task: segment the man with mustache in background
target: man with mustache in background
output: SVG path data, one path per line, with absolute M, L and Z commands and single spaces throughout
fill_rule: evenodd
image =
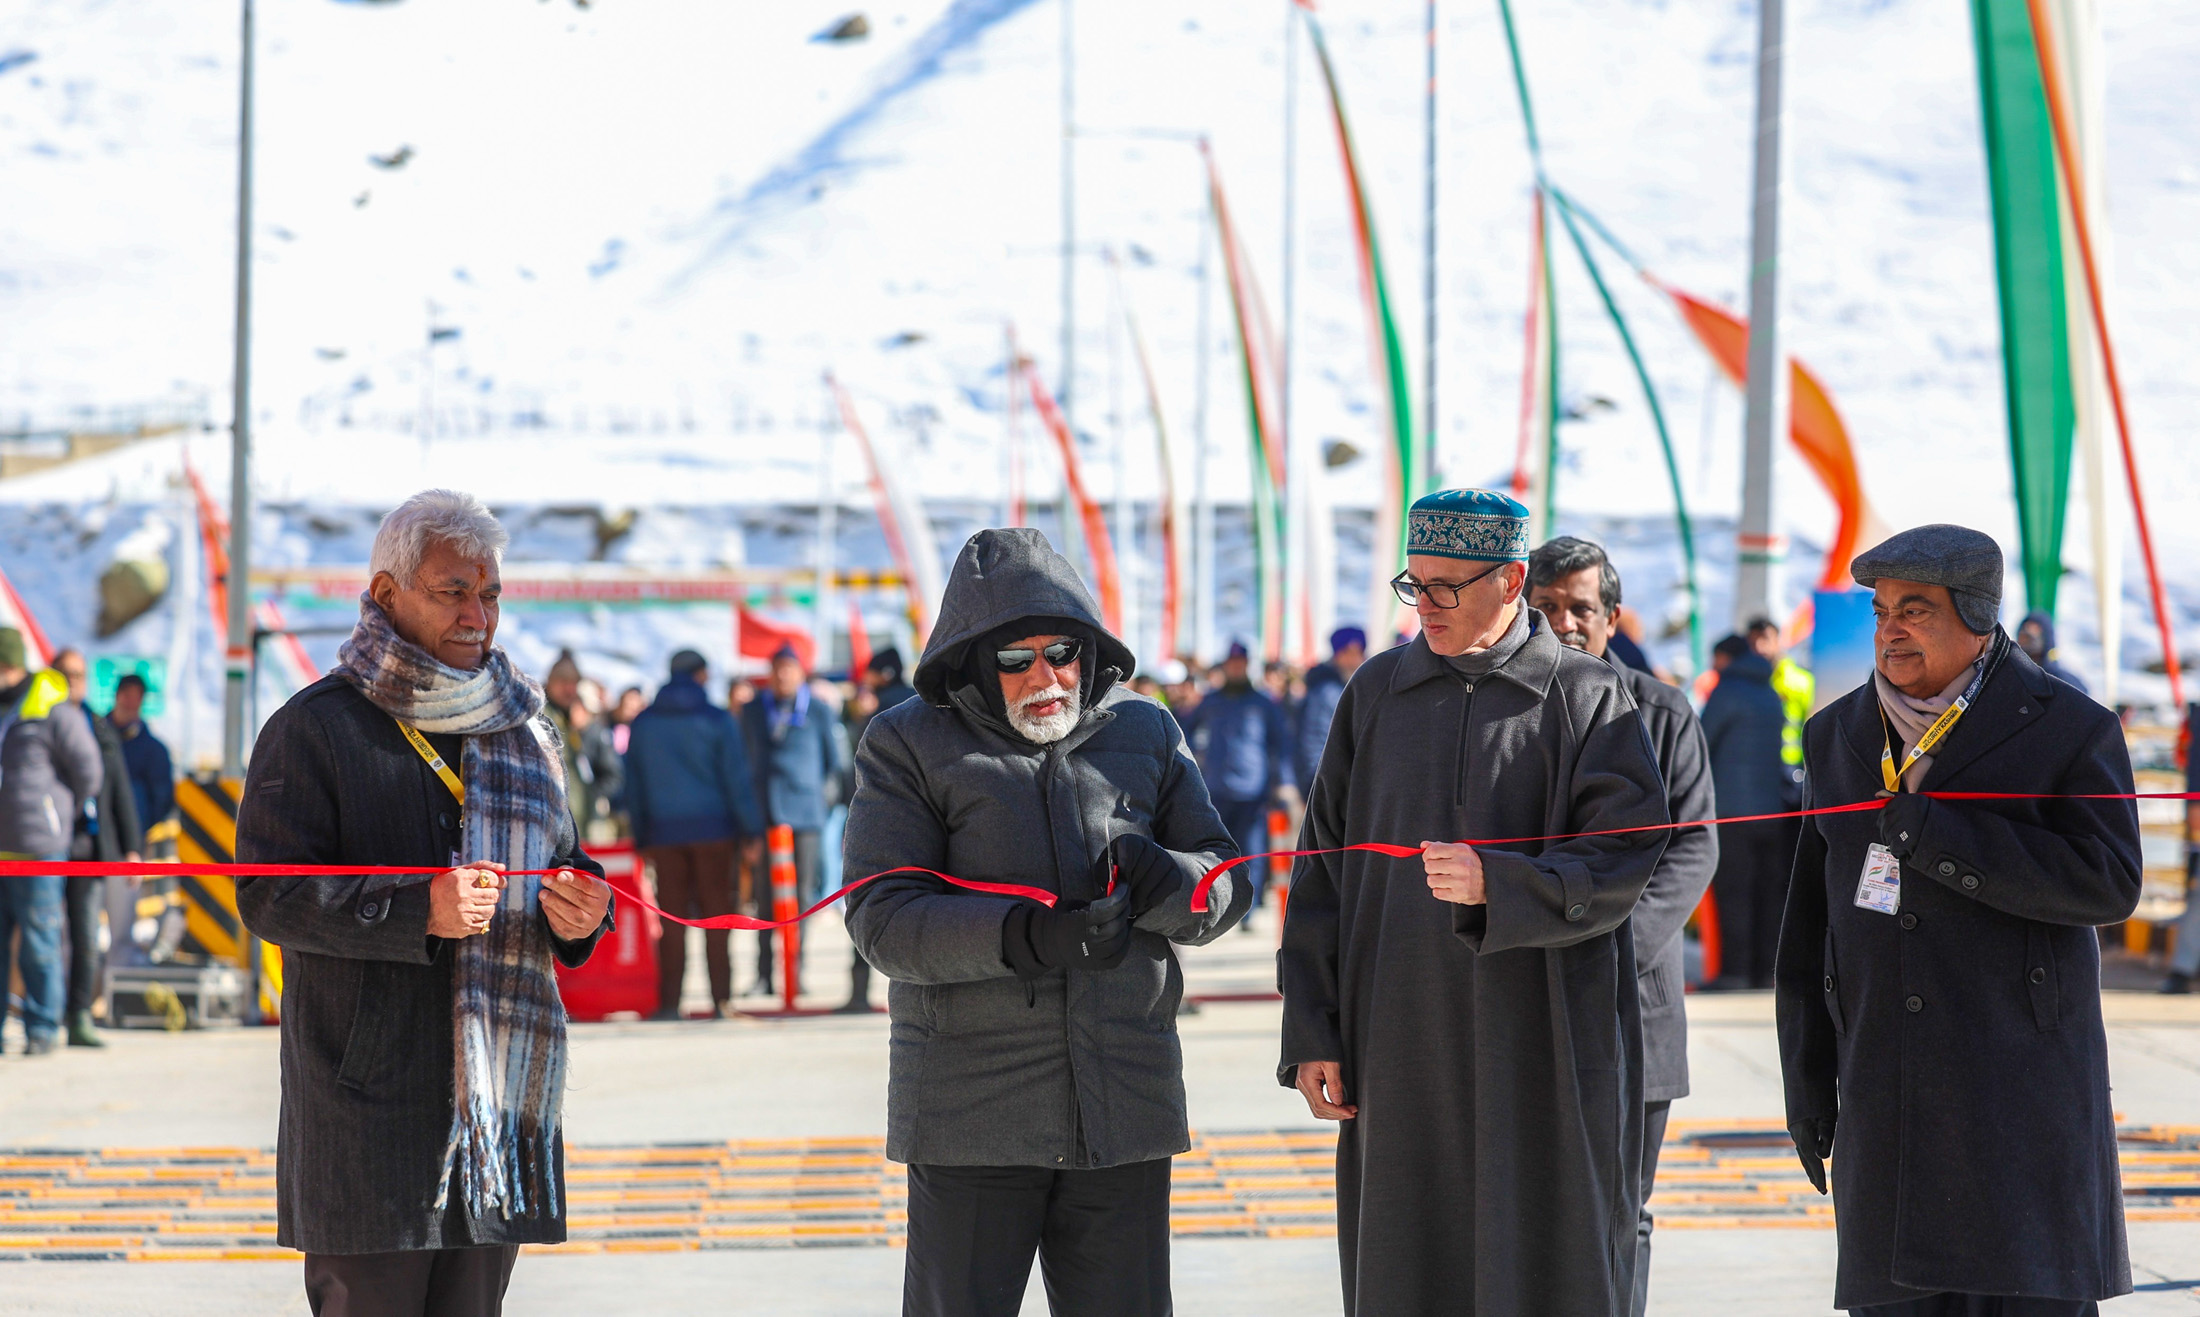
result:
M 1672 1102 L 1689 1094 L 1682 930 L 1712 880 L 1719 853 L 1717 834 L 1709 827 L 1674 829 L 1631 919 L 1642 1020 L 1645 1119 L 1640 1176 L 1641 1198 L 1632 1315 L 1642 1317 L 1647 1305 L 1652 1217 L 1647 1207 Z M 1528 561 L 1529 604 L 1543 615 L 1561 644 L 1610 661 L 1608 646 L 1618 621 L 1622 582 L 1601 545 L 1563 535 L 1538 546 Z M 1665 784 L 1669 813 L 1674 821 L 1710 819 L 1716 812 L 1706 735 L 1683 693 L 1641 669 L 1615 662 L 1610 665 L 1637 702 Z

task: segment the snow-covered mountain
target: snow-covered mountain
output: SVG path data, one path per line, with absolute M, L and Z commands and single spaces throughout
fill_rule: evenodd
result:
M 1004 327 L 1012 322 L 1050 381 L 1060 370 L 1061 0 L 451 0 L 380 3 L 286 0 L 260 4 L 255 407 L 263 497 L 287 508 L 377 508 L 428 480 L 468 483 L 500 506 L 782 504 L 814 501 L 827 369 L 850 386 L 874 436 L 939 504 L 1002 497 Z M 13 0 L 0 31 L 0 423 L 184 398 L 227 422 L 238 39 L 236 0 Z M 1794 0 L 1790 20 L 1789 344 L 1829 383 L 1856 437 L 1870 494 L 1891 524 L 1965 520 L 2014 545 L 1978 104 L 1967 10 L 1935 0 Z M 1149 338 L 1185 484 L 1195 480 L 1204 180 L 1185 133 L 1209 136 L 1271 306 L 1281 308 L 1287 0 L 1087 0 L 1074 6 L 1078 246 L 1076 414 L 1092 485 L 1150 499 L 1159 470 L 1103 247 Z M 1517 7 L 1549 168 L 1667 280 L 1732 303 L 1744 279 L 1754 5 L 1726 0 L 1538 0 Z M 2182 367 L 2200 348 L 2200 130 L 2188 94 L 2200 65 L 2200 8 L 2174 0 L 2103 6 L 2113 307 L 2143 466 L 2183 613 L 2200 615 L 2200 580 L 2181 567 L 2200 546 L 2196 382 Z M 1529 168 L 1494 4 L 1443 5 L 1438 383 L 1441 470 L 1454 483 L 1499 480 L 1513 454 L 1529 225 Z M 1640 395 L 1579 267 L 1561 256 L 1565 392 L 1582 418 L 1563 428 L 1562 522 L 1629 527 L 1631 595 L 1656 616 L 1671 608 L 1670 495 Z M 1309 51 L 1300 44 L 1294 428 L 1303 455 L 1334 437 L 1371 451 L 1377 422 L 1337 153 Z M 1400 0 L 1323 0 L 1418 381 L 1420 357 L 1422 5 Z M 1619 284 L 1667 404 L 1691 509 L 1714 525 L 1738 504 L 1740 402 L 1650 289 Z M 0 486 L 7 504 L 157 503 L 175 466 L 158 445 Z M 1220 500 L 1243 500 L 1247 443 L 1217 276 L 1210 330 L 1206 481 Z M 1783 517 L 1805 546 L 1828 534 L 1831 510 L 1800 464 L 1782 457 Z M 1368 507 L 1378 474 L 1367 459 L 1324 472 L 1327 502 Z M 1050 497 L 1057 478 L 1025 412 L 1031 494 Z M 1705 532 L 1716 626 L 1731 539 Z M 832 482 L 859 507 L 862 467 L 841 442 Z M 849 42 L 815 39 L 860 4 L 869 35 Z M 2134 663 L 2156 653 L 2142 606 L 2127 617 Z M 2082 581 L 2063 604 L 2070 639 L 2087 640 Z M 2075 507 L 2067 557 L 2082 566 L 2083 509 Z M 208 443 L 200 467 L 221 488 L 220 445 Z

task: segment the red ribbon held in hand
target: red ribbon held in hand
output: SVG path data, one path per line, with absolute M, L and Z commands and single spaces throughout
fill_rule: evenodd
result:
M 1542 836 L 1463 840 L 1456 844 L 1489 847 L 1772 820 L 1883 810 L 1890 798 L 1884 796 L 1854 803 L 1767 814 L 1673 822 Z M 1196 913 L 1208 911 L 1210 891 L 1218 876 L 1239 865 L 1270 858 L 1293 858 L 1358 851 L 1378 853 L 1398 859 L 1421 855 L 1423 847 L 1365 842 L 1331 848 L 1258 852 L 1228 860 L 1209 869 L 1194 890 L 1189 908 Z M 2116 793 L 2064 795 L 2053 793 L 1919 792 L 1930 799 L 1960 801 L 2050 799 L 2093 800 L 2200 800 L 2200 792 Z
M 96 862 L 0 860 L 0 878 L 25 876 L 264 877 L 425 876 L 442 870 L 411 866 L 141 862 Z M 862 886 L 897 873 L 921 873 L 961 889 L 1055 905 L 1059 895 L 1033 886 L 966 879 L 913 864 L 875 873 L 846 884 L 787 920 L 769 920 L 739 913 L 689 919 L 668 913 L 646 899 L 614 888 L 614 896 L 678 925 L 708 929 L 762 931 L 784 927 L 809 918 Z M 1873 811 L 1884 808 L 1889 798 L 1881 797 L 1853 803 L 1778 813 L 1664 823 L 1543 836 L 1464 840 L 1461 844 L 1492 847 L 1749 822 Z M 1209 894 L 1217 878 L 1232 868 L 1263 859 L 1300 857 L 1362 851 L 1400 859 L 1420 855 L 1422 846 L 1361 841 L 1333 848 L 1258 852 L 1228 860 L 1209 869 L 1196 886 L 1189 906 L 1194 913 L 1207 912 Z M 2048 793 L 1923 792 L 1927 798 L 1955 801 L 2022 800 L 2032 799 L 2200 801 L 2200 792 L 2113 793 L 2064 795 Z M 560 870 L 504 870 L 508 877 L 547 876 Z

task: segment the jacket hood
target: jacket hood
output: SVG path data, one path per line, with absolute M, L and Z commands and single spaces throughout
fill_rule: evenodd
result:
M 1101 624 L 1094 599 L 1068 560 L 1054 550 L 1041 532 L 1030 528 L 992 528 L 973 534 L 959 553 L 943 593 L 939 614 L 915 673 L 914 687 L 925 702 L 945 708 L 957 683 L 969 644 L 1000 627 L 1023 618 L 1060 618 L 1092 633 L 1097 640 L 1099 668 L 1115 670 L 1116 678 L 1087 685 L 1094 698 L 1136 665 L 1130 649 Z
M 2052 656 L 2058 647 L 2058 638 L 2055 624 L 2051 615 L 2042 611 L 2034 611 L 2026 616 L 2020 624 L 2019 631 L 2024 626 L 2037 626 L 2041 633 L 2043 645 L 2042 656 Z
M 713 707 L 707 693 L 691 672 L 672 675 L 660 689 L 649 706 L 650 710 L 671 713 L 690 713 Z
M 1737 656 L 1721 671 L 1721 681 L 1731 677 L 1752 682 L 1769 685 L 1774 668 L 1768 659 L 1753 651 Z

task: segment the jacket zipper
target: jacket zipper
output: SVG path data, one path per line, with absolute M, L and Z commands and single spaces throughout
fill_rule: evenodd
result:
M 1454 777 L 1455 789 L 1454 808 L 1464 809 L 1467 803 L 1466 794 L 1466 773 L 1469 750 L 1468 737 L 1471 727 L 1471 711 L 1476 682 L 1462 677 L 1461 682 L 1464 689 L 1456 747 L 1456 760 Z
M 1083 1129 L 1075 1045 L 1071 1026 L 1069 971 L 1065 969 L 1063 1022 L 1065 1054 L 1070 1074 L 1069 1114 L 1071 1139 L 1070 1164 L 1082 1169 L 1090 1162 Z M 1046 822 L 1050 856 L 1054 865 L 1058 891 L 1065 886 L 1052 816 L 1052 788 L 1062 760 L 1061 743 L 1048 748 L 1043 763 L 1041 785 L 1042 812 Z

